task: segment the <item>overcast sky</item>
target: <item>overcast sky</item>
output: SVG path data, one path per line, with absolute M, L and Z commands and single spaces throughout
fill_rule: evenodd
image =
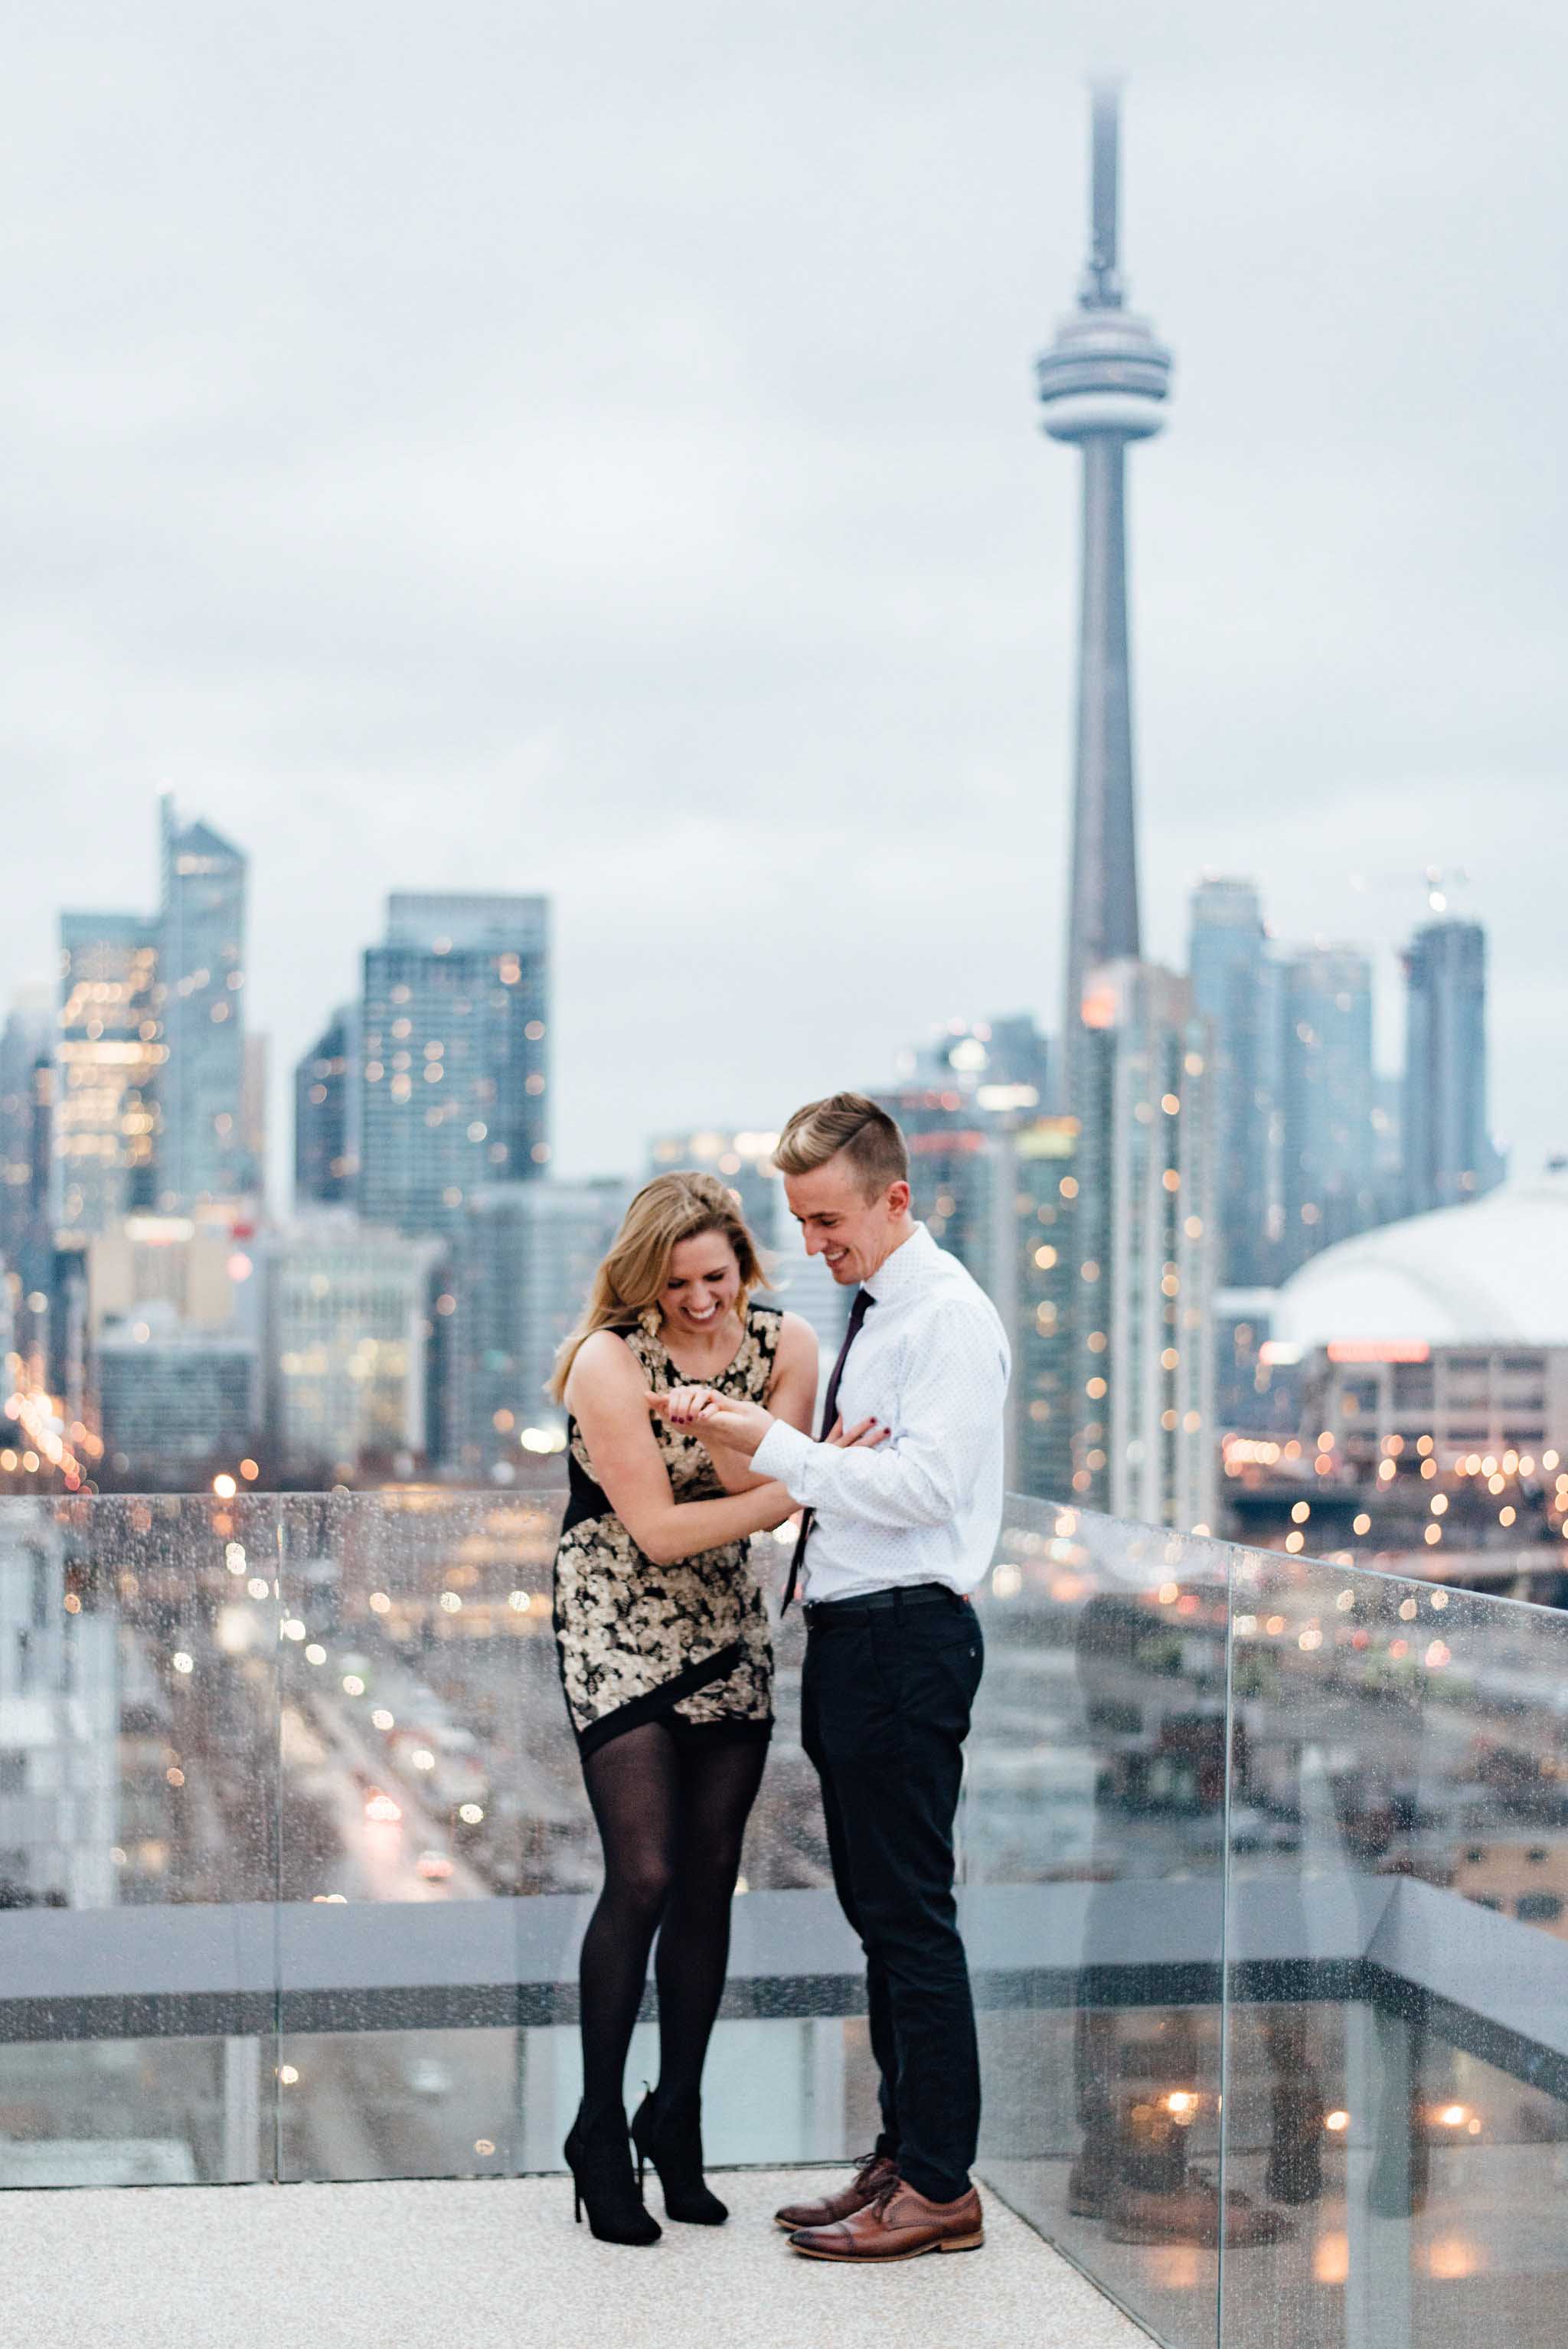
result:
M 1361 938 L 1376 952 L 1387 1060 L 1398 1049 L 1397 943 L 1424 914 L 1423 867 L 1459 868 L 1492 942 L 1493 1122 L 1522 1166 L 1567 1143 L 1564 765 L 1568 763 L 1567 19 L 1553 0 L 1430 0 L 1422 12 L 1357 5 L 910 0 L 419 5 L 405 0 L 146 0 L 134 10 L 53 0 L 9 26 L 0 239 L 5 809 L 0 988 L 47 973 L 59 906 L 151 903 L 160 787 L 253 854 L 250 1019 L 273 1036 L 281 1076 L 355 977 L 392 887 L 545 889 L 557 903 L 555 1143 L 564 1172 L 637 1165 L 651 1131 L 684 1120 L 775 1123 L 803 1095 L 885 1077 L 896 1048 L 952 1016 L 1058 1009 L 1070 743 L 1078 460 L 1037 431 L 1030 365 L 1073 295 L 1084 243 L 1088 70 L 1125 73 L 1123 254 L 1131 294 L 1177 354 L 1171 429 L 1130 459 L 1141 853 L 1150 949 L 1181 956 L 1187 889 L 1204 867 L 1256 875 L 1281 937 Z

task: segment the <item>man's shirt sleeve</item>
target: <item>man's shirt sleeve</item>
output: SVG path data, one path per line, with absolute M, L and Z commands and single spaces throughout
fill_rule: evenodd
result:
M 797 1502 L 889 1527 L 945 1524 L 957 1515 L 975 1485 L 997 1436 L 1009 1373 L 1006 1342 L 989 1311 L 977 1301 L 956 1298 L 935 1309 L 920 1330 L 919 1352 L 901 1381 L 895 1425 L 889 1442 L 874 1449 L 844 1450 L 817 1443 L 785 1423 L 776 1422 L 753 1458 L 756 1471 L 781 1481 Z

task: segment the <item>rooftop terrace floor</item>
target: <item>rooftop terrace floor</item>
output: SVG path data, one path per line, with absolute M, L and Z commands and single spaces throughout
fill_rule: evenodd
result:
M 777 2202 L 805 2190 L 801 2172 L 738 2171 L 719 2179 L 733 2217 L 720 2231 L 672 2226 L 645 2251 L 600 2244 L 573 2222 L 570 2181 L 559 2178 L 11 2193 L 0 2204 L 0 2237 L 5 2242 L 5 2337 L 33 2349 L 402 2349 L 436 2340 L 528 2349 L 1148 2349 L 1148 2337 L 993 2196 L 986 2196 L 987 2245 L 975 2255 L 923 2258 L 882 2271 L 834 2269 L 794 2255 L 769 2221 Z

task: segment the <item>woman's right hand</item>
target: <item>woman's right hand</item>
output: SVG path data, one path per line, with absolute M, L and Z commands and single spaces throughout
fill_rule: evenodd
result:
M 868 1418 L 847 1431 L 841 1415 L 824 1442 L 832 1449 L 875 1448 L 890 1439 L 891 1430 L 873 1418 Z

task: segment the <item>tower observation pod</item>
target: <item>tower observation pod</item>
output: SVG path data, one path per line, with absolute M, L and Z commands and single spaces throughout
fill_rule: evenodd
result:
M 1146 320 L 1127 310 L 1119 266 L 1119 98 L 1114 87 L 1096 84 L 1092 93 L 1090 246 L 1075 310 L 1066 317 L 1036 370 L 1044 430 L 1082 450 L 1083 471 L 1080 634 L 1064 1048 L 1070 1085 L 1086 974 L 1100 962 L 1140 954 L 1126 574 L 1125 454 L 1127 444 L 1159 433 L 1165 420 L 1172 359 Z

